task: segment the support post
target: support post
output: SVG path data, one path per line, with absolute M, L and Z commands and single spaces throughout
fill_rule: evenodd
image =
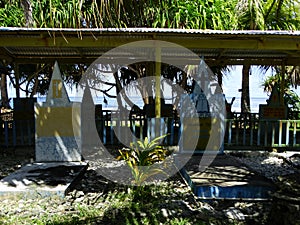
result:
M 285 68 L 286 70 L 285 65 L 285 64 L 283 61 L 282 66 L 280 84 L 280 102 L 283 106 L 284 102 L 284 96 L 285 80 L 285 70 L 286 72 Z
M 161 116 L 161 98 L 160 85 L 161 67 L 161 47 L 157 47 L 156 45 L 155 52 L 155 60 L 156 58 L 155 65 L 155 78 L 156 76 L 155 83 L 155 116 L 156 118 L 160 118 Z

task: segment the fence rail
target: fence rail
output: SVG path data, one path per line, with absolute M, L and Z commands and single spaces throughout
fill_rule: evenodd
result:
M 295 149 L 300 149 L 300 120 L 260 120 L 258 114 L 235 114 L 233 118 L 226 120 L 226 125 L 224 141 L 225 149 L 232 149 L 241 147 L 250 149 L 272 147 L 283 147 Z M 122 140 L 119 139 L 133 141 L 139 138 L 149 137 L 153 137 L 158 134 L 155 130 L 158 126 L 161 134 L 168 133 L 169 135 L 164 140 L 164 144 L 169 145 L 178 145 L 181 135 L 182 125 L 177 117 L 162 118 L 158 121 L 153 118 L 146 118 L 141 114 L 137 114 L 130 119 L 112 119 L 112 111 L 103 110 L 102 115 L 95 119 L 97 131 L 102 142 L 106 145 L 110 145 L 121 144 Z M 14 121 L 11 114 L 1 115 L 0 126 L 1 135 L 0 138 L 0 146 L 4 147 L 27 146 L 33 146 L 35 142 L 34 136 L 35 130 L 33 121 L 25 120 Z
M 226 129 L 224 141 L 226 147 L 237 146 L 247 146 L 251 147 L 255 146 L 260 147 L 286 147 L 295 148 L 300 147 L 300 120 L 236 120 L 232 119 L 226 121 Z

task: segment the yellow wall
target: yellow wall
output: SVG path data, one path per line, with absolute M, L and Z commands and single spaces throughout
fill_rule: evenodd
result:
M 74 136 L 73 132 L 72 121 L 72 107 L 43 107 L 39 108 L 35 108 L 36 122 L 36 133 L 37 137 L 51 137 L 55 136 L 70 137 Z

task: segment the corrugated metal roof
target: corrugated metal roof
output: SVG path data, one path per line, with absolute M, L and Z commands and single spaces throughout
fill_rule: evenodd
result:
M 115 33 L 119 32 L 124 33 L 172 33 L 193 34 L 216 35 L 264 35 L 262 36 L 269 35 L 281 35 L 296 36 L 300 36 L 300 31 L 273 30 L 264 30 L 266 31 L 258 30 L 213 30 L 191 29 L 181 29 L 159 28 L 84 28 L 80 29 L 68 28 L 30 28 L 8 27 L 0 27 L 0 32 L 21 32 L 19 33 L 26 32 L 24 33 L 33 32 L 80 32 L 87 33 L 85 32 L 108 33 Z
M 296 65 L 300 64 L 300 31 L 261 31 L 235 30 L 229 31 L 207 30 L 183 29 L 145 28 L 112 28 L 90 29 L 76 29 L 66 28 L 62 29 L 54 28 L 20 28 L 0 27 L 0 56 L 10 61 L 21 63 L 37 63 L 54 60 L 58 60 L 62 63 L 70 63 L 85 62 L 90 63 L 103 54 L 111 49 L 134 41 L 149 40 L 160 40 L 174 43 L 180 45 L 189 49 L 200 56 L 204 56 L 207 63 L 222 64 L 241 64 L 245 63 L 256 64 L 266 64 L 270 65 L 286 63 L 288 65 Z M 188 57 L 176 52 L 174 52 L 174 56 L 181 57 Z M 128 57 L 128 55 L 124 54 L 119 57 Z M 170 50 L 169 55 L 173 54 Z

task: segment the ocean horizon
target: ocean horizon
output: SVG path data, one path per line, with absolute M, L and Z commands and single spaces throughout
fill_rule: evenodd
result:
M 103 109 L 108 109 L 106 110 L 112 109 L 116 109 L 117 107 L 117 103 L 116 99 L 109 98 L 105 98 L 106 100 L 105 102 L 104 97 L 100 96 L 102 97 L 98 97 L 94 98 L 94 103 L 97 104 L 102 104 Z M 259 105 L 262 104 L 266 104 L 266 98 L 258 97 L 253 97 L 251 98 L 250 99 L 250 108 L 252 113 L 258 113 L 259 111 Z M 241 97 L 235 97 L 235 100 L 232 106 L 232 112 L 241 112 Z M 70 101 L 75 102 L 79 102 L 81 101 L 81 97 L 75 96 L 70 96 Z M 46 101 L 46 97 L 42 96 L 38 97 L 37 98 L 37 102 L 44 102 Z M 141 107 L 145 104 L 139 99 L 133 103 Z M 231 102 L 232 97 L 226 97 L 227 102 Z

